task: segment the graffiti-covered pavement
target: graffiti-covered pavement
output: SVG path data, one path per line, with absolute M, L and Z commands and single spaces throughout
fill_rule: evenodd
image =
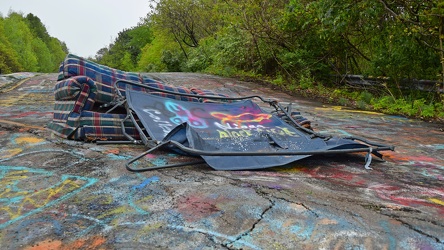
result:
M 311 157 L 283 167 L 254 171 L 214 171 L 205 164 L 136 173 L 126 171 L 125 162 L 146 150 L 142 145 L 95 144 L 64 140 L 50 133 L 44 127 L 51 121 L 54 99 L 52 91 L 57 74 L 40 74 L 25 73 L 0 77 L 0 249 L 321 249 L 444 249 L 444 138 L 443 125 L 326 105 L 296 97 L 259 85 L 208 75 L 172 73 L 156 74 L 151 75 L 172 84 L 211 89 L 234 96 L 259 95 L 291 103 L 308 118 L 317 132 L 339 135 L 354 135 L 396 146 L 396 150 L 384 152 L 385 162 L 373 160 L 371 171 L 364 168 L 364 154 Z M 180 160 L 176 155 L 166 152 L 158 155 L 148 154 L 139 164 L 159 165 Z

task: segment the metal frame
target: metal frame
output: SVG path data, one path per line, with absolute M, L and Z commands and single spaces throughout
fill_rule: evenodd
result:
M 126 162 L 126 167 L 129 171 L 136 172 L 142 172 L 151 170 L 206 163 L 202 160 L 186 162 L 187 163 L 166 164 L 166 165 L 143 168 L 132 168 L 130 165 L 146 155 L 162 148 L 169 146 L 173 146 L 186 153 L 196 156 L 265 156 L 304 155 L 321 155 L 345 153 L 367 152 L 366 159 L 365 168 L 368 169 L 372 159 L 372 154 L 382 159 L 382 155 L 377 151 L 394 150 L 394 146 L 380 144 L 356 137 L 342 137 L 342 139 L 348 139 L 365 143 L 363 146 L 367 145 L 367 147 L 351 149 L 321 150 L 312 151 L 282 152 L 277 151 L 264 153 L 260 152 L 212 152 L 194 149 L 186 146 L 176 141 L 170 140 L 161 142 L 152 140 L 151 138 L 146 136 L 144 131 L 138 124 L 131 109 L 126 101 L 126 97 L 122 95 L 121 91 L 118 88 L 118 83 L 124 83 L 130 85 L 136 86 L 159 92 L 182 96 L 201 98 L 217 100 L 228 100 L 233 101 L 257 98 L 273 107 L 277 111 L 282 111 L 291 121 L 292 125 L 306 133 L 310 134 L 312 138 L 318 137 L 328 141 L 333 136 L 317 133 L 312 130 L 302 126 L 294 120 L 290 114 L 291 106 L 284 108 L 276 101 L 271 99 L 267 100 L 259 96 L 255 95 L 235 98 L 231 97 L 212 96 L 212 95 L 205 96 L 201 95 L 179 93 L 148 86 L 135 82 L 124 80 L 118 80 L 113 84 L 117 94 L 117 99 L 114 103 L 113 109 L 120 105 L 124 104 L 127 111 L 127 117 L 121 123 L 123 133 L 128 138 L 128 142 L 122 141 L 118 143 L 126 143 L 143 144 L 150 149 Z M 137 141 L 125 132 L 124 121 L 131 119 L 140 135 L 142 141 Z

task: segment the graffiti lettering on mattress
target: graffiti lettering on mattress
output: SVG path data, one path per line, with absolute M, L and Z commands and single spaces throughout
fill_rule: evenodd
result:
M 258 107 L 249 102 L 234 104 L 196 104 L 191 102 L 187 103 L 171 100 L 153 100 L 153 102 L 147 103 L 142 111 L 147 114 L 153 126 L 151 126 L 151 132 L 159 134 L 159 138 L 167 136 L 173 129 L 179 125 L 186 123 L 191 128 L 203 130 L 206 136 L 216 139 L 226 139 L 255 137 L 265 135 L 263 134 L 280 137 L 299 137 L 298 133 L 293 131 L 282 123 L 274 118 L 272 114 L 265 113 Z
M 257 123 L 261 124 L 265 120 L 271 121 L 270 120 L 271 114 L 264 114 L 244 113 L 237 115 L 232 115 L 219 112 L 211 112 L 212 116 L 218 119 L 220 119 L 221 123 L 225 125 L 231 123 L 235 125 L 240 127 L 243 124 L 253 123 Z
M 197 116 L 196 116 L 190 111 L 181 105 L 171 101 L 167 101 L 165 104 L 166 109 L 171 112 L 175 114 L 175 116 L 170 118 L 170 119 L 173 123 L 178 124 L 178 125 L 186 122 L 191 126 L 195 128 L 207 128 L 208 126 L 206 122 L 202 119 Z
M 144 112 L 148 114 L 151 119 L 152 117 L 153 122 L 155 122 L 163 132 L 164 136 L 166 136 L 175 126 L 175 124 L 173 124 L 169 121 L 162 119 L 161 116 L 162 115 L 161 111 L 154 109 L 143 109 Z
M 261 125 L 253 126 L 255 125 L 250 125 L 246 128 L 242 129 L 233 128 L 229 128 L 229 129 L 218 123 L 214 123 L 217 127 L 222 128 L 222 130 L 218 129 L 217 130 L 221 139 L 224 138 L 229 138 L 248 137 L 253 135 L 252 131 L 254 131 L 258 133 L 262 133 L 269 134 L 285 136 L 298 137 L 298 135 L 287 128 L 279 126 L 273 127 L 265 127 Z

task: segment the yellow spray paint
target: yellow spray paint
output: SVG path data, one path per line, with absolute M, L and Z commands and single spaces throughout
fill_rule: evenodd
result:
M 0 208 L 0 211 L 3 211 L 7 213 L 10 219 L 14 219 L 20 216 L 31 208 L 32 209 L 43 207 L 56 197 L 57 197 L 62 193 L 69 193 L 80 187 L 77 182 L 69 179 L 67 179 L 60 183 L 56 186 L 42 190 L 35 190 L 34 192 L 26 191 L 17 192 L 8 188 L 4 192 L 0 194 L 0 198 L 7 198 L 11 197 L 24 196 L 20 203 L 13 207 L 8 206 Z M 17 181 L 30 177 L 25 174 L 29 171 L 14 171 L 2 178 L 2 185 L 9 186 L 7 185 L 13 186 Z
M 429 198 L 428 200 L 436 204 L 444 206 L 444 201 L 436 198 Z
M 105 213 L 104 213 L 97 217 L 99 219 L 106 218 L 108 216 L 118 214 L 122 214 L 127 213 L 133 209 L 127 206 L 122 206 Z
M 141 236 L 145 235 L 151 231 L 153 231 L 158 229 L 164 224 L 160 222 L 156 222 L 158 223 L 150 224 L 149 224 L 143 227 L 139 235 Z
M 7 84 L 9 85 L 1 89 L 1 92 L 4 93 L 14 90 L 16 88 L 21 85 L 29 79 L 31 78 L 26 78 L 18 82 L 10 84 Z
M 18 144 L 33 144 L 40 143 L 46 140 L 43 140 L 45 139 L 34 137 L 19 137 L 14 141 Z
M 9 107 L 16 105 L 19 103 L 22 103 L 22 100 L 26 100 L 28 95 L 30 94 L 26 93 L 25 94 L 21 94 L 17 96 L 7 97 L 2 98 L 0 101 L 0 106 Z
M 328 111 L 332 110 L 337 111 L 343 112 L 356 113 L 368 114 L 375 115 L 382 115 L 380 116 L 384 115 L 381 113 L 369 111 L 359 110 L 353 110 L 345 108 L 341 106 L 333 106 L 331 107 L 315 108 L 315 110 Z
M 11 149 L 7 149 L 2 152 L 1 151 L 0 158 L 9 158 L 21 153 L 24 150 L 21 148 L 15 148 Z
M 40 138 L 32 136 L 22 136 L 14 139 L 13 140 L 14 145 L 20 147 L 16 147 L 7 149 L 0 150 L 0 158 L 10 158 L 15 156 L 23 152 L 25 148 L 33 147 L 36 143 L 37 144 L 45 142 L 45 139 Z M 0 120 L 1 124 L 2 120 Z

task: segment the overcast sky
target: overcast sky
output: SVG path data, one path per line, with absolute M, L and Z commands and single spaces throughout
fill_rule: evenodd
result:
M 145 17 L 149 11 L 149 0 L 76 0 L 72 1 L 60 0 L 0 0 L 0 12 L 4 18 L 7 16 L 10 10 L 17 12 L 21 12 L 26 16 L 29 12 L 40 18 L 41 22 L 45 25 L 50 35 L 64 41 L 71 53 L 84 57 L 94 56 L 98 50 L 108 45 L 113 42 L 119 32 L 126 28 L 130 28 L 137 25 L 141 18 Z

